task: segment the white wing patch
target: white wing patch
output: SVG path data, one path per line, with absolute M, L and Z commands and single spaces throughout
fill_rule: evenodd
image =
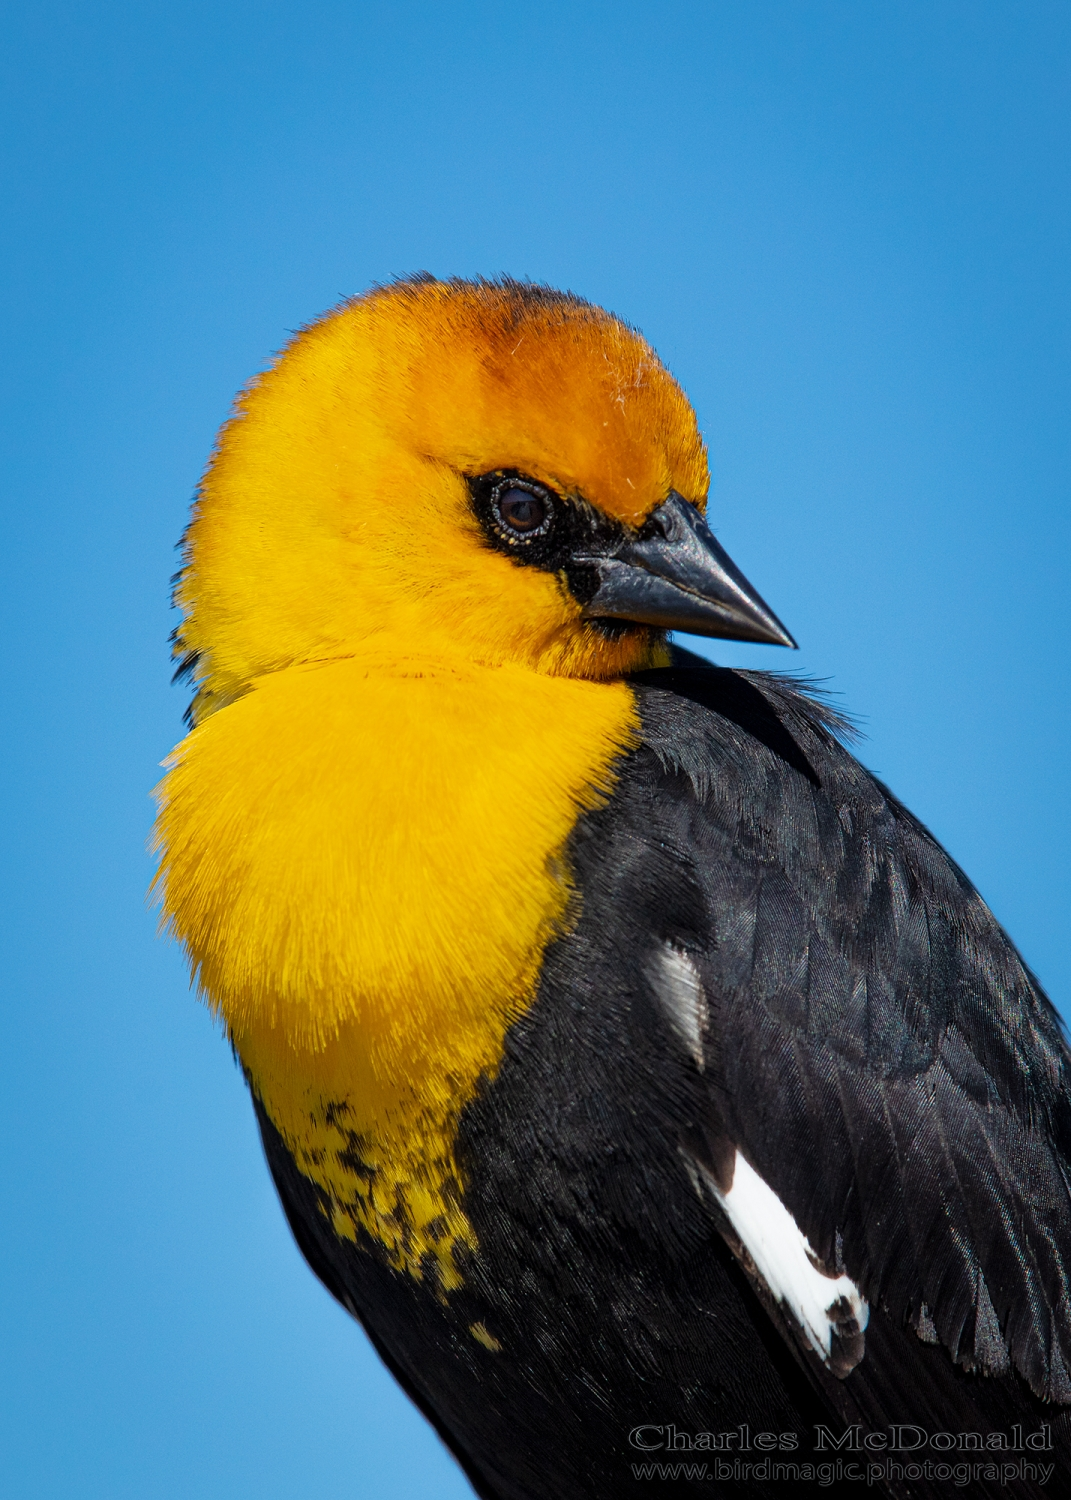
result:
M 678 1039 L 689 1051 L 701 1071 L 704 1065 L 702 1031 L 706 1007 L 702 983 L 695 965 L 686 952 L 666 943 L 652 957 L 648 965 L 648 976 L 657 997 Z
M 824 1272 L 807 1239 L 782 1201 L 737 1150 L 731 1188 L 723 1194 L 713 1177 L 699 1166 L 704 1182 L 721 1207 L 757 1273 L 774 1299 L 789 1310 L 808 1344 L 828 1366 L 845 1343 L 857 1346 L 858 1352 L 847 1367 L 834 1373 L 847 1373 L 862 1357 L 862 1333 L 868 1324 L 869 1309 L 857 1286 L 846 1274 L 834 1277 Z

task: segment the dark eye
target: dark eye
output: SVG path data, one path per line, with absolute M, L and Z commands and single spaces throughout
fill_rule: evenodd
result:
M 553 503 L 549 494 L 539 486 L 523 487 L 515 483 L 504 484 L 495 494 L 494 501 L 495 516 L 504 532 L 523 538 L 545 535 L 551 523 Z

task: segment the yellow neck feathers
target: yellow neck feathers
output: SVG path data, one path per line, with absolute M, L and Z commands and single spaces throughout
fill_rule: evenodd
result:
M 565 847 L 576 817 L 608 793 L 615 759 L 635 738 L 634 702 L 627 686 L 543 675 L 521 667 L 480 668 L 431 660 L 388 665 L 354 658 L 261 676 L 243 697 L 204 721 L 175 752 L 160 793 L 158 829 L 164 904 L 170 926 L 187 948 L 208 1001 L 224 1020 L 256 1089 L 303 1171 L 324 1189 L 337 1233 L 350 1236 L 361 1226 L 382 1242 L 394 1264 L 420 1276 L 433 1264 L 444 1292 L 456 1284 L 455 1247 L 472 1244 L 452 1147 L 459 1112 L 499 1063 L 506 1029 L 531 1001 L 543 949 L 575 917 Z
M 508 1024 L 530 1003 L 545 945 L 575 917 L 566 846 L 577 817 L 608 791 L 615 757 L 633 741 L 633 699 L 621 675 L 666 659 L 660 636 L 646 628 L 604 633 L 587 620 L 563 577 L 490 549 L 473 508 L 469 480 L 511 469 L 635 528 L 673 491 L 702 507 L 708 482 L 704 448 L 688 401 L 640 335 L 599 309 L 531 286 L 416 282 L 376 292 L 313 324 L 242 397 L 213 454 L 186 539 L 179 644 L 200 684 L 193 732 L 176 752 L 162 787 L 158 830 L 164 910 L 268 1111 L 305 1173 L 320 1185 L 339 1234 L 368 1229 L 413 1274 L 435 1265 L 444 1290 L 456 1279 L 454 1249 L 471 1241 L 452 1147 L 459 1113 L 499 1062 Z

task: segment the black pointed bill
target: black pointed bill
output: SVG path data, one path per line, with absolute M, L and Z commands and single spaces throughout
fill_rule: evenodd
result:
M 586 617 L 623 620 L 712 637 L 797 647 L 794 639 L 718 544 L 697 509 L 674 492 L 650 515 L 638 537 L 608 555 L 577 558 L 595 571 L 599 585 L 582 610 Z

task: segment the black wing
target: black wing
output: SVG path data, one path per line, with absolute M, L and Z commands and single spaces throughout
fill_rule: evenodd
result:
M 646 743 L 679 793 L 651 804 L 663 857 L 674 854 L 700 884 L 707 932 L 692 955 L 705 991 L 704 1068 L 711 1105 L 705 1147 L 712 1157 L 732 1142 L 777 1194 L 829 1269 L 849 1272 L 872 1306 L 946 1351 L 963 1368 L 997 1376 L 1014 1368 L 1039 1397 L 1071 1403 L 1071 1195 L 1071 1059 L 1055 1011 L 974 888 L 931 836 L 839 742 L 836 716 L 789 679 L 687 665 L 641 675 L 636 682 Z

